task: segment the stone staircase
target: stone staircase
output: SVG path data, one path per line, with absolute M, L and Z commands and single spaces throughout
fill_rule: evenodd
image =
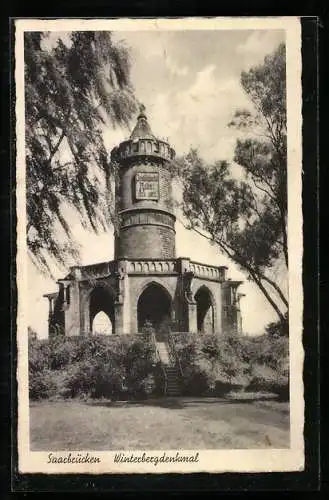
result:
M 181 393 L 181 376 L 176 364 L 172 362 L 169 351 L 169 348 L 166 342 L 160 341 L 162 342 L 157 341 L 156 344 L 159 356 L 164 370 L 166 375 L 167 384 L 166 385 L 166 395 L 170 397 L 179 396 Z

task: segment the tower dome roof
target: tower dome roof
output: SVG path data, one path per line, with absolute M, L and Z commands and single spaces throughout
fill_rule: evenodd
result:
M 140 112 L 137 118 L 137 122 L 130 136 L 130 140 L 135 140 L 141 138 L 156 139 L 148 123 L 147 118 L 145 112 L 145 106 L 141 104 L 140 108 Z

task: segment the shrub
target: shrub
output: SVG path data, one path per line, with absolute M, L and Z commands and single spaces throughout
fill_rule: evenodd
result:
M 31 400 L 39 400 L 49 398 L 55 396 L 58 392 L 58 387 L 55 378 L 53 374 L 50 370 L 44 370 L 42 371 L 33 371 L 29 373 L 29 396 Z
M 250 383 L 248 389 L 260 391 L 267 391 L 275 393 L 282 399 L 289 399 L 289 342 L 287 337 L 283 336 L 278 337 L 265 335 L 254 338 L 245 338 L 241 339 L 243 349 L 242 350 L 245 359 L 248 363 L 250 368 Z
M 282 399 L 288 399 L 289 395 L 289 379 L 287 374 L 281 373 L 277 370 L 265 365 L 254 365 L 252 372 L 252 379 L 249 387 L 251 390 L 262 391 L 267 391 L 275 393 Z
M 164 384 L 164 376 L 161 365 L 156 359 L 152 337 L 148 333 L 144 335 L 102 336 L 67 338 L 57 338 L 46 342 L 30 337 L 29 344 L 30 399 L 40 399 L 44 397 L 73 397 L 144 398 L 154 394 L 163 394 Z M 283 336 L 235 337 L 224 337 L 213 335 L 201 335 L 181 333 L 174 333 L 173 337 L 183 373 L 183 383 L 184 393 L 192 396 L 209 395 L 213 394 L 221 396 L 231 390 L 245 389 L 274 392 L 282 398 L 288 398 L 289 372 L 288 338 Z
M 288 336 L 289 334 L 289 322 L 288 313 L 286 313 L 283 319 L 279 321 L 270 323 L 265 329 L 265 333 L 270 336 Z
M 48 341 L 35 339 L 29 339 L 28 346 L 29 373 L 38 373 L 44 370 L 49 369 L 50 350 Z
M 181 360 L 181 365 L 183 373 L 183 390 L 186 395 L 197 396 L 206 395 L 214 387 L 214 376 L 213 363 L 207 359 L 204 355 L 200 355 L 197 344 L 192 342 L 185 345 L 179 352 L 179 356 L 184 356 Z
M 129 390 L 129 396 L 135 398 L 139 399 L 143 399 L 155 394 L 157 390 L 157 384 L 156 380 L 155 375 L 150 373 L 144 378 L 138 381 L 138 383 L 130 387 L 128 382 Z
M 266 335 L 255 337 L 224 337 L 213 335 L 191 335 L 187 341 L 185 336 L 175 335 L 177 353 L 180 359 L 184 374 L 184 387 L 186 393 L 191 395 L 214 394 L 221 396 L 232 390 L 250 389 L 263 390 L 275 392 L 283 397 L 287 394 L 289 366 L 288 357 L 288 339 L 284 337 L 270 337 Z M 258 366 L 264 366 L 268 375 L 256 373 Z
M 62 369 L 66 367 L 77 359 L 78 345 L 75 339 L 66 338 L 60 337 L 56 337 L 50 340 L 49 345 L 49 361 L 50 369 L 54 370 L 58 370 Z
M 81 339 L 68 340 L 68 345 L 53 343 L 52 360 L 52 368 L 65 371 L 65 378 L 61 394 L 65 397 L 85 397 L 98 398 L 105 397 L 113 399 L 121 397 L 144 397 L 153 393 L 156 389 L 154 373 L 155 369 L 155 362 L 152 344 L 146 340 L 131 336 L 125 336 L 113 338 L 102 336 L 94 336 Z
M 65 397 L 75 397 L 80 396 L 95 398 L 100 398 L 105 397 L 113 399 L 117 396 L 119 396 L 124 392 L 125 384 L 125 376 L 124 369 L 111 360 L 104 364 L 90 360 L 79 362 L 69 368 L 66 373 L 66 378 L 64 383 L 65 389 Z
M 155 374 L 156 359 L 153 344 L 150 342 L 137 339 L 132 342 L 127 348 L 124 359 L 124 363 L 126 374 L 127 391 L 130 397 L 144 397 L 149 395 L 156 391 Z

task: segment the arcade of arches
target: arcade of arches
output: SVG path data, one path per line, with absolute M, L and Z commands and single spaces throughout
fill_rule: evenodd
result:
M 172 311 L 172 302 L 169 294 L 164 287 L 156 283 L 150 283 L 141 294 L 139 297 L 137 305 L 138 331 L 142 331 L 144 327 L 147 323 L 152 325 L 156 332 L 162 329 L 161 327 L 165 326 L 167 322 L 171 323 Z M 197 328 L 198 332 L 208 334 L 213 334 L 215 329 L 214 320 L 214 307 L 209 289 L 203 285 L 196 293 L 195 297 L 197 317 Z
M 111 159 L 120 166 L 116 177 L 115 196 L 116 217 L 119 223 L 114 239 L 114 259 L 87 265 L 71 267 L 67 275 L 58 281 L 58 292 L 45 294 L 49 302 L 49 337 L 60 333 L 70 336 L 88 335 L 100 328 L 118 335 L 141 332 L 146 322 L 152 324 L 157 332 L 161 325 L 171 323 L 172 329 L 179 332 L 238 334 L 242 333 L 241 324 L 240 294 L 236 292 L 242 282 L 227 278 L 227 267 L 213 265 L 209 262 L 195 262 L 187 256 L 176 256 L 175 216 L 173 190 L 170 164 L 176 153 L 169 143 L 153 134 L 143 107 L 140 112 L 130 137 L 114 147 L 111 152 Z

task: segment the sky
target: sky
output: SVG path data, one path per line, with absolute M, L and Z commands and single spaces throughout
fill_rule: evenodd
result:
M 130 48 L 132 57 L 132 80 L 138 100 L 144 104 L 150 125 L 154 134 L 168 140 L 178 155 L 186 153 L 190 147 L 198 148 L 201 155 L 206 161 L 227 160 L 232 162 L 237 134 L 227 126 L 236 109 L 252 106 L 240 85 L 240 73 L 254 65 L 262 63 L 265 56 L 273 51 L 284 39 L 284 30 L 248 30 L 164 31 L 114 32 L 114 38 Z M 227 265 L 229 278 L 245 281 L 239 290 L 246 295 L 241 302 L 244 333 L 252 335 L 262 333 L 266 324 L 277 319 L 274 312 L 256 286 L 246 280 L 246 276 L 203 237 L 185 229 L 179 219 L 176 223 L 176 256 L 188 256 L 192 259 L 214 265 Z M 30 261 L 29 266 L 29 323 L 41 338 L 47 336 L 48 301 L 42 294 L 57 291 L 56 281 L 41 275 Z M 113 232 L 109 231 L 100 235 L 95 235 L 82 230 L 78 222 L 72 219 L 72 229 L 82 247 L 82 261 L 84 265 L 113 259 Z M 134 118 L 130 130 L 106 128 L 104 132 L 104 140 L 109 151 L 130 134 L 135 124 Z M 62 271 L 54 270 L 58 280 L 66 274 Z M 278 269 L 281 283 L 285 282 L 285 275 Z

